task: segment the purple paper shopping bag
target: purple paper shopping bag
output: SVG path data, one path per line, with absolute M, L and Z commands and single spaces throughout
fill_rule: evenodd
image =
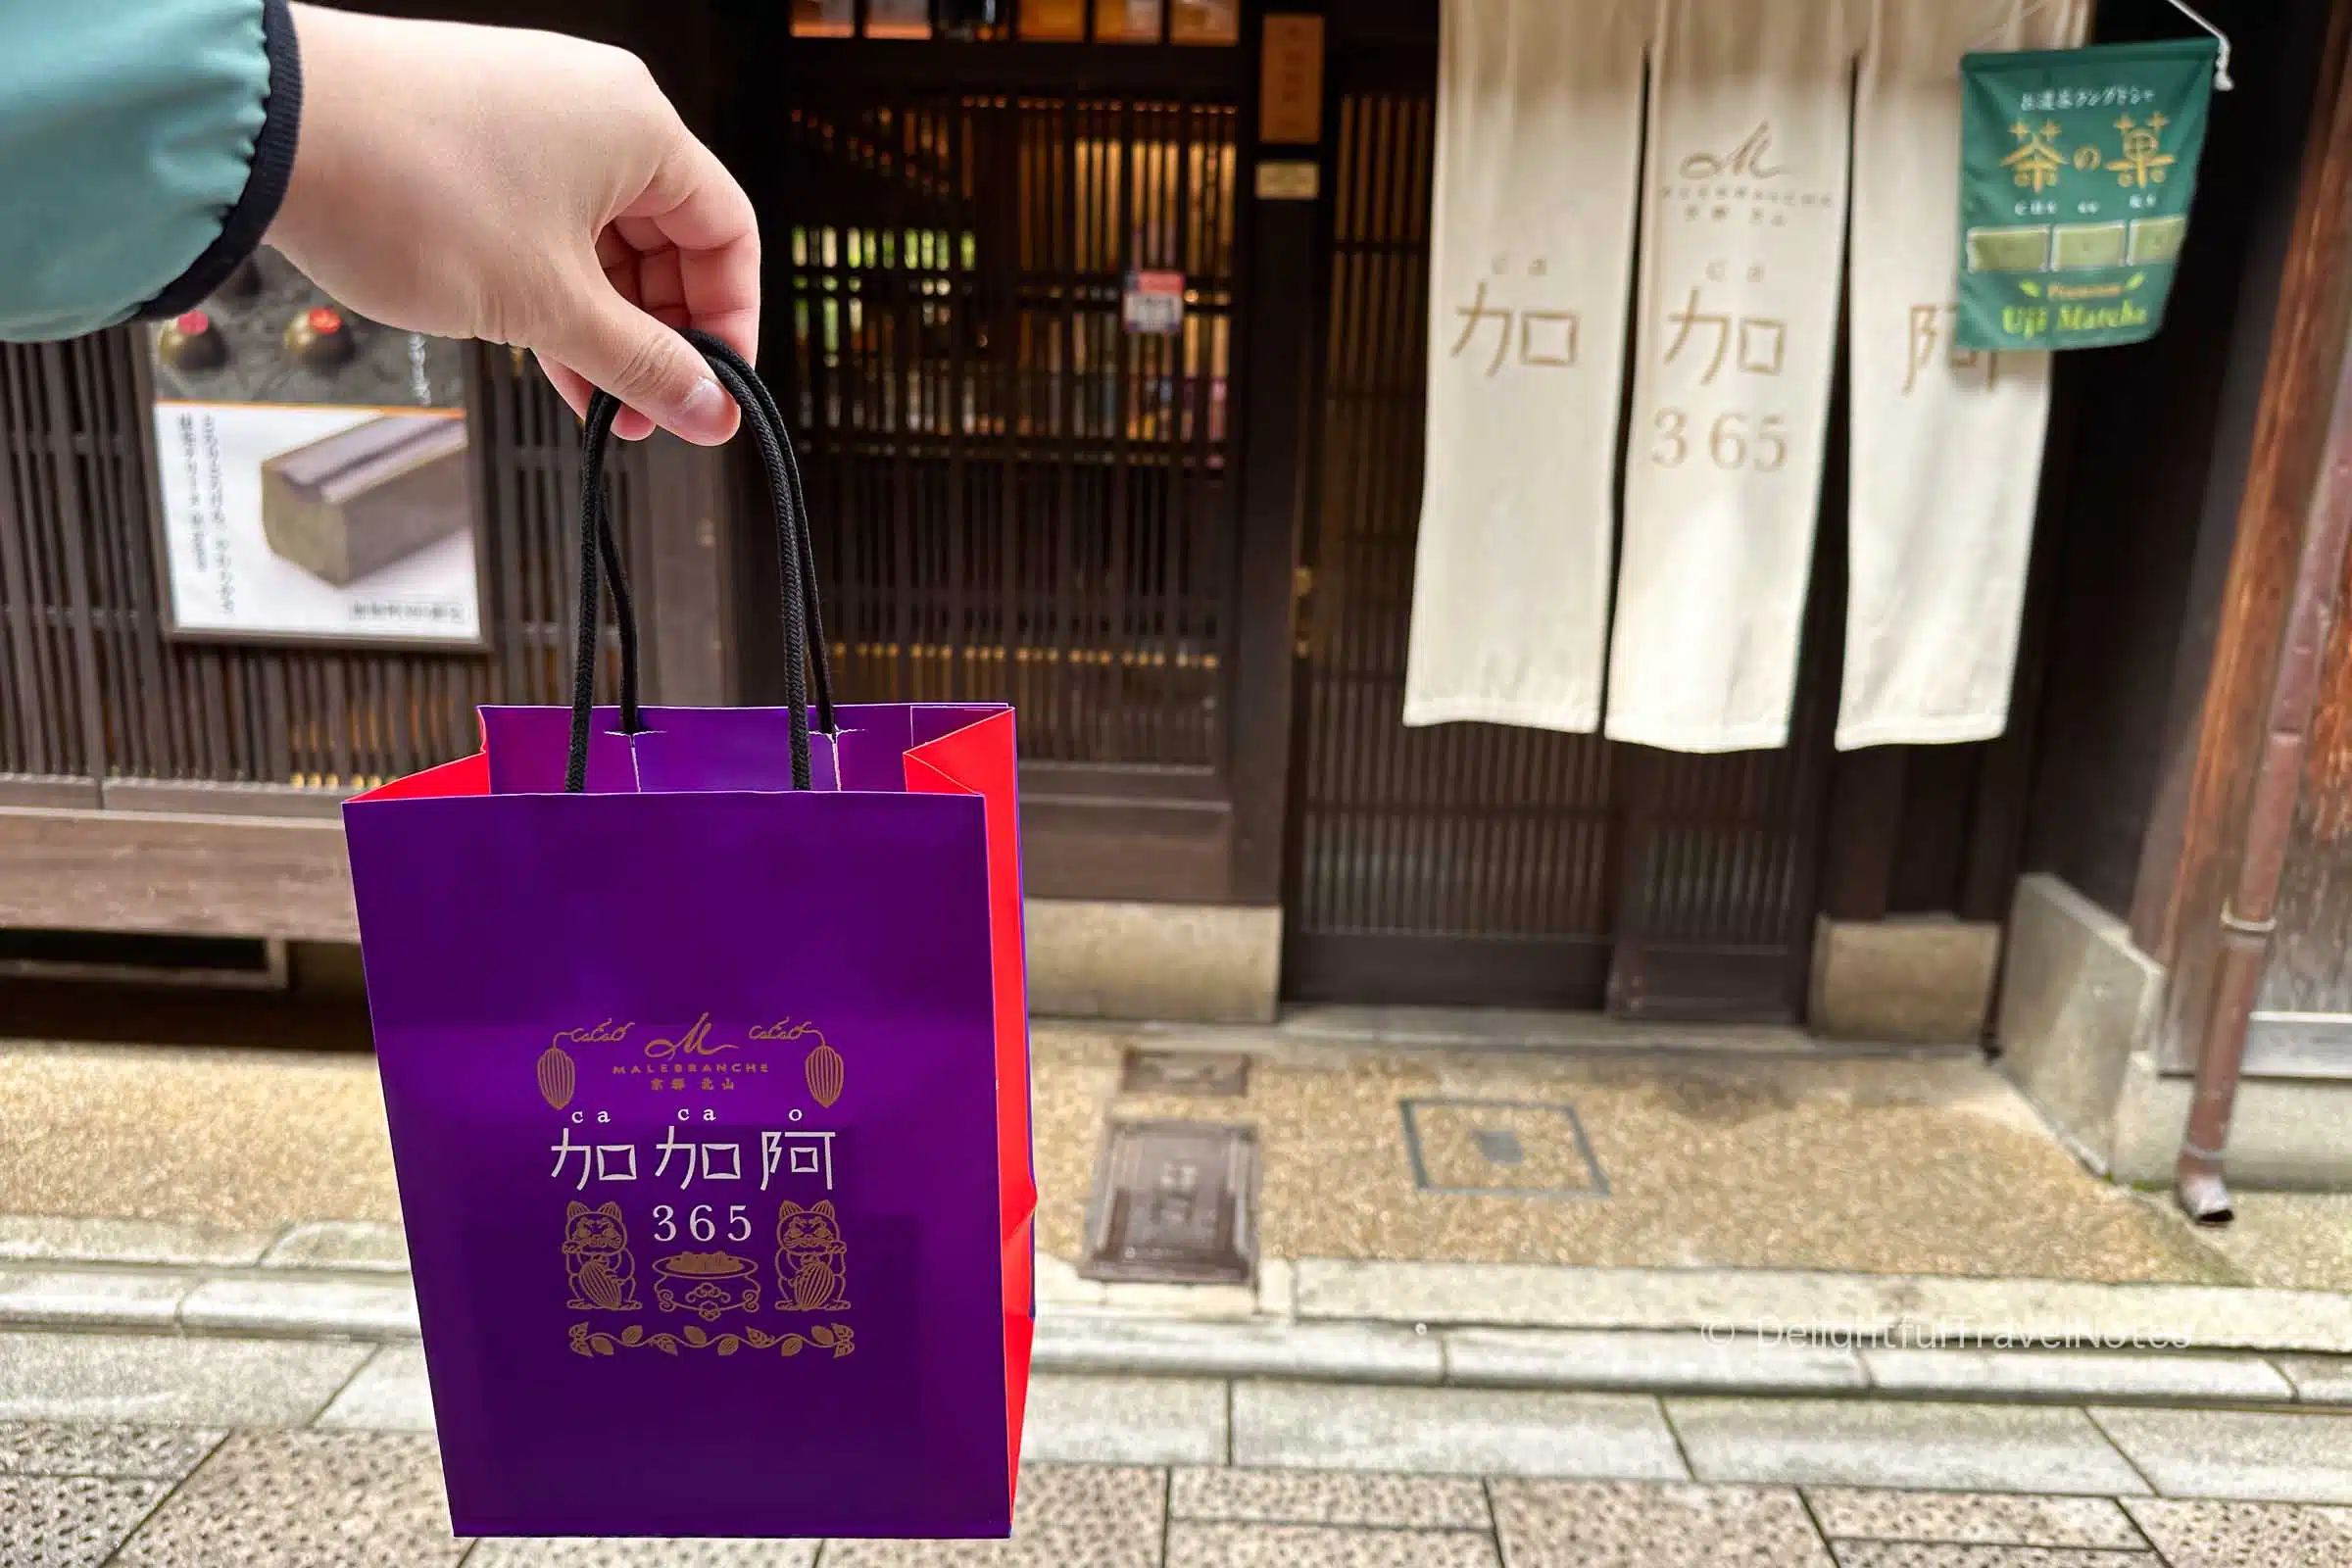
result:
M 482 753 L 354 799 L 345 813 L 373 1023 L 454 1526 L 463 1535 L 999 1537 L 1008 1533 L 1031 1341 L 1031 1168 L 1012 719 L 1003 706 L 832 706 L 798 478 L 773 405 L 739 359 L 698 337 L 760 445 L 777 501 L 790 669 L 784 710 L 639 709 L 631 613 L 601 499 L 603 452 L 615 407 L 600 394 L 584 430 L 581 660 L 572 709 L 485 708 Z M 591 709 L 600 557 L 612 574 L 624 650 L 620 706 Z M 813 667 L 815 725 L 803 702 Z

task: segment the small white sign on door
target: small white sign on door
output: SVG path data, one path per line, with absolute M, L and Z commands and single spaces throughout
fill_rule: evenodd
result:
M 1171 270 L 1134 270 L 1126 274 L 1122 300 L 1122 324 L 1127 333 L 1168 335 L 1181 331 L 1184 319 L 1185 273 Z

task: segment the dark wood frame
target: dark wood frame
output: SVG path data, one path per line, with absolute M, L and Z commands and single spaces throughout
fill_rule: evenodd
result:
M 1290 771 L 1292 586 L 1304 491 L 1306 404 L 1315 349 L 1316 203 L 1257 198 L 1253 172 L 1262 158 L 1295 162 L 1320 158 L 1320 146 L 1260 146 L 1257 135 L 1263 14 L 1269 9 L 1310 13 L 1316 6 L 1245 0 L 1239 43 L 1214 45 L 790 37 L 791 70 L 878 86 L 1087 92 L 1229 94 L 1238 109 L 1235 233 L 1241 310 L 1235 318 L 1230 376 L 1235 395 L 1231 624 L 1224 630 L 1220 699 L 1227 716 L 1222 755 L 1209 767 L 1119 766 L 1028 761 L 1021 766 L 1024 883 L 1032 897 L 1270 906 L 1281 902 Z M 768 612 L 770 587 L 747 534 L 737 535 L 733 557 L 744 578 L 732 596 L 740 622 Z M 756 638 L 729 645 L 740 650 L 730 691 L 761 690 L 774 682 Z M 759 483 L 738 466 L 726 494 L 737 527 L 760 515 Z
M 2306 503 L 2317 480 L 2347 319 L 2352 319 L 2352 6 L 2338 0 L 2332 10 L 2308 129 L 2290 248 L 2277 309 L 2244 490 L 2236 514 L 2210 662 L 2183 681 L 2191 710 L 2188 740 L 2148 825 L 2131 911 L 2132 941 L 2171 971 L 2158 1058 L 2171 1071 L 2194 1067 L 2200 1026 L 2210 1009 L 2223 940 L 2221 920 L 2231 876 L 2244 848 L 2248 797 L 2302 539 Z
M 1174 35 L 1176 0 L 1159 0 L 1159 36 L 1155 39 L 1097 40 L 1098 5 L 1095 0 L 1080 0 L 1081 35 L 1077 38 L 1026 37 L 1019 32 L 1020 10 L 1025 0 L 1003 0 L 1004 18 L 991 25 L 1002 29 L 1002 35 L 981 39 L 962 39 L 932 34 L 928 37 L 872 37 L 867 33 L 874 0 L 853 0 L 852 37 L 826 33 L 795 34 L 796 41 L 859 42 L 896 44 L 948 43 L 962 47 L 1016 46 L 1061 49 L 1102 47 L 1118 49 L 1184 48 L 1215 49 L 1236 47 L 1236 42 L 1206 39 L 1177 39 Z M 1249 22 L 1245 14 L 1238 22 L 1245 34 Z M 1236 9 L 1247 12 L 1248 0 Z
M 280 784 L 106 776 L 102 722 L 94 710 L 81 716 L 85 729 L 97 725 L 94 776 L 0 776 L 0 926 L 248 936 L 292 940 L 352 941 L 357 935 L 340 821 L 341 793 Z M 721 554 L 724 454 L 660 436 L 622 448 L 618 463 L 647 496 L 649 512 L 669 525 L 632 531 L 631 583 L 650 616 L 645 654 L 649 697 L 680 705 L 721 704 L 732 698 L 730 606 Z M 8 490 L 0 485 L 0 535 L 15 524 Z M 363 643 L 363 653 L 395 653 L 389 638 Z M 476 481 L 486 478 L 487 456 L 477 443 Z M 431 644 L 426 653 L 461 653 L 447 644 Z M 86 602 L 88 585 L 75 582 L 76 603 Z M 469 391 L 478 370 L 468 364 Z
M 466 462 L 468 513 L 467 531 L 473 554 L 477 635 L 468 639 L 182 627 L 178 622 L 171 571 L 172 554 L 169 528 L 160 492 L 161 458 L 155 428 L 155 414 L 159 401 L 152 362 L 153 349 L 143 328 L 137 328 L 144 351 L 134 357 L 135 383 L 148 419 L 140 434 L 147 447 L 147 501 L 155 539 L 162 633 L 172 642 L 224 646 L 293 646 L 369 651 L 480 656 L 496 652 L 486 595 L 488 557 L 485 532 L 489 459 L 477 432 L 474 410 L 478 401 L 478 374 L 473 354 L 466 353 L 464 375 L 466 404 L 461 414 L 469 434 Z
M 1027 764 L 1023 769 L 1026 888 L 1043 897 L 1276 905 L 1281 897 L 1290 759 L 1294 566 L 1306 474 L 1303 433 L 1318 317 L 1303 306 L 1322 285 L 1316 263 L 1318 202 L 1259 201 L 1253 187 L 1260 155 L 1320 162 L 1322 147 L 1261 149 L 1255 140 L 1262 4 L 1250 0 L 1237 46 L 1036 43 L 1020 49 L 891 40 L 795 40 L 816 70 L 972 86 L 1035 79 L 1041 66 L 1072 88 L 1230 87 L 1242 117 L 1236 193 L 1244 312 L 1236 326 L 1232 376 L 1243 407 L 1235 430 L 1235 616 L 1227 634 L 1225 701 L 1231 717 L 1219 765 L 1204 769 Z M 349 940 L 354 933 L 333 792 L 275 786 L 80 778 L 0 779 L 0 923 Z M 738 456 L 658 438 L 624 454 L 664 526 L 638 531 L 630 566 L 648 616 L 648 689 L 658 701 L 696 705 L 738 701 L 745 685 L 730 536 L 745 514 Z M 708 127 L 712 110 L 708 11 L 683 5 L 677 30 L 643 45 L 691 124 Z M 350 639 L 360 650 L 393 652 L 413 639 Z M 217 636 L 204 641 L 325 643 L 329 639 Z M 479 655 L 483 646 L 425 642 L 425 652 Z M 488 457 L 477 441 L 472 478 L 479 495 Z

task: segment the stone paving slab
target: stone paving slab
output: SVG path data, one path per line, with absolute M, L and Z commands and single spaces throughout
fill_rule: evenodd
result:
M 1244 1285 L 1183 1285 L 1141 1282 L 1106 1282 L 1082 1278 L 1072 1262 L 1041 1250 L 1036 1259 L 1035 1277 L 1036 1295 L 1041 1316 L 1065 1309 L 1083 1312 L 1103 1310 L 1188 1319 L 1247 1319 L 1259 1313 L 1262 1289 Z
M 2140 1549 L 2124 1551 L 2084 1548 L 1871 1542 L 1853 1543 L 1836 1542 L 1835 1552 L 1838 1568 L 2167 1568 L 2154 1553 Z
M 191 1278 L 177 1274 L 107 1268 L 55 1269 L 0 1267 L 0 1322 L 14 1328 L 123 1328 L 169 1331 L 175 1326 L 179 1303 L 192 1286 Z
M 453 1537 L 442 1490 L 438 1455 L 431 1440 L 419 1437 L 318 1432 L 242 1432 L 232 1435 L 133 1536 L 117 1559 L 120 1568 L 454 1568 L 472 1543 Z
M 557 1539 L 514 1538 L 479 1541 L 464 1560 L 464 1568 L 812 1568 L 817 1556 L 817 1542 L 716 1540 Z
M 1436 1390 L 1245 1382 L 1233 1388 L 1233 1462 L 1240 1465 L 1467 1474 L 1681 1480 L 1688 1475 L 1655 1400 L 1636 1396 L 1479 1390 Z
M 1128 1465 L 1223 1464 L 1229 1456 L 1227 1385 L 1199 1380 L 1032 1376 L 1026 1408 L 1022 1451 L 1024 1461 Z
M 1642 1331 L 1574 1331 L 1459 1329 L 1446 1332 L 1442 1337 L 1447 1381 L 1461 1386 L 1614 1389 L 1654 1392 L 1728 1391 L 1762 1393 L 1830 1393 L 1866 1388 L 1870 1382 L 1861 1358 L 1849 1350 L 1772 1343 L 1744 1335 L 1711 1338 L 1700 1334 Z
M 1830 1568 L 1832 1560 L 1795 1491 L 1779 1488 L 1499 1480 L 1491 1485 L 1498 1532 L 1508 1568 Z
M 1490 1531 L 1492 1524 L 1485 1489 L 1477 1479 L 1373 1473 L 1323 1473 L 1303 1471 L 1192 1468 L 1176 1470 L 1172 1479 L 1169 1512 L 1176 1519 L 1221 1522 L 1372 1527 L 1404 1530 Z
M 2028 1546 L 2139 1549 L 2146 1544 L 2120 1504 L 2113 1498 L 1807 1487 L 1804 1494 L 1823 1532 L 1836 1539 Z
M 2322 1289 L 2352 1290 L 2352 1193 L 2258 1192 L 2232 1189 L 2233 1221 L 2226 1227 L 2197 1228 L 2196 1241 L 2228 1260 L 2251 1284 Z M 2156 1198 L 2153 1201 L 2171 1224 L 2188 1224 L 2171 1203 Z
M 2279 1371 L 2259 1357 L 2197 1355 L 1889 1348 L 1865 1350 L 1861 1357 L 1874 1387 L 1887 1393 L 2051 1399 L 2075 1402 L 2093 1398 L 2237 1402 L 2293 1400 L 2296 1390 Z
M 1001 1542 L 826 1542 L 822 1553 L 823 1568 L 1157 1568 L 1165 1530 L 1166 1476 L 1158 1470 L 1103 1467 L 1041 1467 L 1022 1471 L 1011 1540 Z
M 0 1419 L 174 1422 L 213 1426 L 296 1426 L 318 1414 L 370 1353 L 366 1346 L 284 1341 L 0 1333 Z
M 2149 1488 L 2082 1411 L 2071 1408 L 1868 1400 L 1669 1397 L 1665 1406 L 1694 1474 L 1701 1480 L 2035 1493 L 2141 1494 Z
M 326 1269 L 408 1273 L 411 1265 L 404 1227 L 394 1222 L 320 1220 L 294 1225 L 260 1259 L 262 1267 Z
M 2352 1561 L 2352 1508 L 2230 1501 L 2189 1501 L 2156 1498 L 2128 1498 L 2122 1503 L 2143 1534 L 2160 1550 L 2171 1568 L 2341 1568 Z
M 277 1230 L 209 1225 L 184 1220 L 157 1221 L 95 1217 L 33 1215 L 0 1215 L 0 1261 L 90 1261 L 195 1266 L 237 1267 L 258 1264 L 278 1237 Z
M 29 1568 L 100 1568 L 171 1489 L 169 1482 L 86 1477 L 0 1476 L 0 1562 Z
M 176 1481 L 188 1473 L 220 1444 L 226 1432 L 200 1428 L 126 1424 L 113 1425 L 41 1421 L 0 1421 L 0 1474 L 97 1477 Z
M 1172 1373 L 1192 1376 L 1315 1378 L 1401 1384 L 1437 1384 L 1446 1376 L 1446 1358 L 1437 1338 L 1391 1324 L 1306 1324 L 1254 1320 L 1232 1323 L 1074 1314 L 1040 1318 L 1034 1364 L 1038 1369 L 1061 1372 Z
M 2328 1356 L 2286 1356 L 2278 1361 L 2278 1368 L 2293 1386 L 2299 1400 L 2317 1404 L 2352 1404 L 2352 1358 Z
M 2352 1415 L 2097 1407 L 2090 1415 L 2162 1495 L 2352 1504 Z
M 1181 1522 L 1169 1526 L 1164 1568 L 1500 1568 L 1494 1541 L 1484 1533 L 1357 1530 L 1316 1526 Z
M 367 1362 L 318 1416 L 315 1424 L 321 1428 L 432 1434 L 436 1428 L 424 1356 L 420 1346 L 386 1346 L 375 1350 Z
M 220 1279 L 206 1282 L 189 1293 L 179 1305 L 180 1322 L 190 1329 L 225 1333 L 416 1338 L 419 1332 L 416 1298 L 407 1276 L 382 1280 Z
M 1535 1265 L 1346 1260 L 1298 1258 L 1294 1286 L 1300 1318 L 1419 1322 L 1432 1325 L 1574 1329 L 1685 1329 L 1742 1335 L 1801 1333 L 1878 1338 L 1896 1345 L 1924 1334 L 2056 1344 L 2158 1344 L 2211 1349 L 2352 1352 L 2352 1293 L 2179 1284 L 2107 1284 L 2068 1281 L 1701 1268 L 1562 1268 Z

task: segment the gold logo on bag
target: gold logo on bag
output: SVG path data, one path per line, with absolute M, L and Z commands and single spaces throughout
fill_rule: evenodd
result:
M 552 1108 L 560 1110 L 568 1105 L 576 1090 L 576 1074 L 574 1060 L 559 1046 L 552 1046 L 537 1059 L 536 1073 L 539 1090 Z
M 622 1060 L 588 1054 L 584 1062 L 573 1054 L 588 1046 L 627 1043 L 637 1024 L 607 1019 L 593 1025 L 556 1031 L 551 1045 L 534 1063 L 539 1092 L 554 1109 L 566 1109 L 577 1096 L 582 1072 L 646 1079 L 649 1091 L 732 1091 L 735 1076 L 766 1074 L 772 1069 L 769 1053 L 716 1035 L 712 1011 L 705 1009 L 684 1029 L 645 1039 L 632 1051 L 613 1054 Z M 804 1059 L 804 1074 L 812 1097 L 821 1107 L 830 1108 L 841 1099 L 846 1063 L 815 1025 L 786 1017 L 773 1022 L 744 1027 L 739 1039 L 760 1047 L 813 1039 L 814 1045 Z
M 576 1045 L 612 1043 L 624 1040 L 631 1029 L 635 1027 L 634 1023 L 616 1023 L 609 1017 L 598 1024 L 585 1028 L 577 1028 L 558 1031 L 553 1038 L 556 1045 L 570 1044 Z
M 777 1228 L 778 1250 L 775 1260 L 779 1295 L 778 1309 L 793 1311 L 835 1311 L 848 1309 L 846 1250 L 835 1205 L 829 1199 L 807 1207 L 787 1200 L 780 1206 Z
M 651 1348 L 674 1357 L 683 1349 L 713 1349 L 718 1356 L 730 1356 L 747 1346 L 756 1350 L 775 1349 L 788 1359 L 810 1348 L 828 1351 L 837 1359 L 850 1355 L 855 1349 L 854 1331 L 846 1324 L 815 1325 L 803 1333 L 772 1334 L 754 1328 L 711 1335 L 690 1324 L 674 1335 L 662 1331 L 648 1335 L 641 1325 L 630 1325 L 617 1335 L 592 1331 L 586 1322 L 571 1324 L 567 1337 L 571 1351 L 584 1357 L 614 1356 L 620 1348 Z
M 647 1059 L 662 1060 L 677 1056 L 707 1056 L 740 1050 L 734 1043 L 710 1043 L 710 1013 L 705 1012 L 682 1034 L 674 1040 L 651 1039 L 645 1043 L 643 1050 Z
M 830 1108 L 840 1098 L 844 1088 L 845 1064 L 839 1053 L 820 1035 L 818 1044 L 805 1060 L 805 1076 L 811 1095 L 821 1107 Z
M 571 1308 L 628 1312 L 640 1309 L 635 1294 L 634 1264 L 619 1203 L 609 1201 L 595 1208 L 575 1200 L 567 1205 L 563 1254 L 571 1297 L 566 1304 Z
M 729 1310 L 758 1312 L 762 1298 L 758 1264 L 752 1259 L 717 1251 L 683 1251 L 654 1261 L 656 1302 L 662 1310 L 693 1312 L 709 1323 Z

